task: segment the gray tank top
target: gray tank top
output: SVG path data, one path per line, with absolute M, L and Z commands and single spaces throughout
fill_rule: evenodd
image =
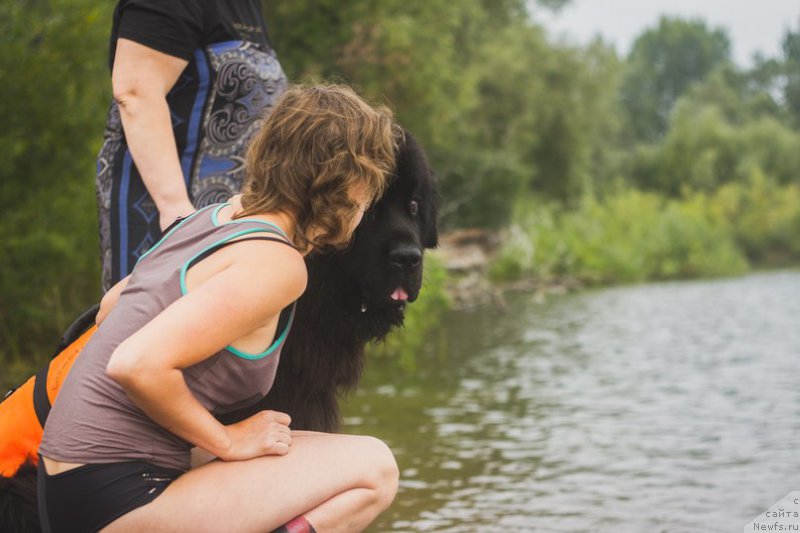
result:
M 280 228 L 264 221 L 244 219 L 220 223 L 216 215 L 225 204 L 214 204 L 192 214 L 168 231 L 137 263 L 126 288 L 121 294 L 116 306 L 103 322 L 75 362 L 59 393 L 46 422 L 40 452 L 43 456 L 60 461 L 76 463 L 106 463 L 139 459 L 164 467 L 189 470 L 191 444 L 158 425 L 133 403 L 119 384 L 108 376 L 105 369 L 112 353 L 117 346 L 186 292 L 185 275 L 191 266 L 235 239 L 271 234 L 273 239 L 288 242 Z M 187 386 L 203 406 L 216 415 L 253 404 L 267 394 L 274 380 L 282 346 L 290 329 L 295 307 L 294 303 L 282 311 L 274 342 L 262 353 L 248 354 L 229 346 L 199 363 L 182 370 Z

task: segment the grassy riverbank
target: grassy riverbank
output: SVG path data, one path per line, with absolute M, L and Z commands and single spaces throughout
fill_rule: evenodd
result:
M 757 265 L 800 260 L 800 187 L 793 185 L 780 186 L 758 174 L 748 184 L 730 183 L 711 194 L 688 194 L 679 199 L 667 199 L 654 194 L 628 190 L 597 200 L 585 200 L 577 209 L 561 211 L 529 199 L 518 203 L 501 251 L 488 271 L 493 281 L 506 281 L 529 277 L 540 278 L 571 277 L 590 285 L 669 279 L 717 276 L 740 274 Z

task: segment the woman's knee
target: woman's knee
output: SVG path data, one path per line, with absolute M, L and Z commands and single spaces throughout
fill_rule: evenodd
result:
M 373 437 L 361 437 L 361 456 L 364 460 L 363 482 L 373 491 L 376 505 L 382 509 L 387 508 L 394 499 L 398 489 L 399 477 L 399 469 L 395 458 L 389 447 L 382 441 Z

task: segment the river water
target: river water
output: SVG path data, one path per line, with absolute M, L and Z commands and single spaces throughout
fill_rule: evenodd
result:
M 483 532 L 488 531 L 741 531 L 746 523 L 800 485 L 800 271 L 778 271 L 717 280 L 660 283 L 587 291 L 536 302 L 532 294 L 514 294 L 502 315 L 493 308 L 447 314 L 428 345 L 410 362 L 371 359 L 363 386 L 345 405 L 347 431 L 379 436 L 394 449 L 401 472 L 401 488 L 393 505 L 369 531 Z

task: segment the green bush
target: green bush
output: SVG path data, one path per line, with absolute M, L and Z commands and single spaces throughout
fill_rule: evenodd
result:
M 558 209 L 553 203 L 540 203 L 530 197 L 525 197 L 517 201 L 512 217 L 513 221 L 505 232 L 504 244 L 489 270 L 489 277 L 496 281 L 512 280 L 524 277 L 534 277 L 544 279 L 571 273 L 575 257 L 568 248 Z
M 653 194 L 626 190 L 609 196 L 603 201 L 587 200 L 574 210 L 560 213 L 545 205 L 538 207 L 529 199 L 522 201 L 526 208 L 515 215 L 515 221 L 497 260 L 490 269 L 492 277 L 499 280 L 528 276 L 542 277 L 571 276 L 588 283 L 636 282 L 646 280 L 734 274 L 746 270 L 747 263 L 736 242 L 727 220 L 712 208 L 712 200 L 699 194 L 682 200 L 667 200 Z
M 683 99 L 674 111 L 669 132 L 660 144 L 636 146 L 627 162 L 627 171 L 634 186 L 679 198 L 688 191 L 700 191 L 711 193 L 725 184 L 735 182 L 746 183 L 750 180 L 753 167 L 758 167 L 770 178 L 783 185 L 800 182 L 800 132 L 792 130 L 773 117 L 766 116 L 751 120 L 742 125 L 735 125 L 726 120 L 721 109 L 714 105 L 699 104 Z
M 720 188 L 713 196 L 712 209 L 717 216 L 726 221 L 740 248 L 753 262 L 791 261 L 800 259 L 800 186 L 793 184 L 782 186 L 767 177 L 758 165 L 752 165 L 745 171 L 748 177 L 746 183 L 731 183 Z
M 27 358 L 40 362 L 48 356 L 61 332 L 76 313 L 99 298 L 99 269 L 96 212 L 94 196 L 95 157 L 102 138 L 102 130 L 110 97 L 107 56 L 112 4 L 85 0 L 56 0 L 49 2 L 3 2 L 0 6 L 0 78 L 4 79 L 0 89 L 0 121 L 4 125 L 0 132 L 0 196 L 5 208 L 0 219 L 0 239 L 5 247 L 0 257 L 0 358 L 4 365 Z

